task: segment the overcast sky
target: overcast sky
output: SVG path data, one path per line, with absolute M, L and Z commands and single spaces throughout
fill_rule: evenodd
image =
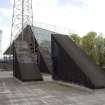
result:
M 37 21 L 49 24 L 63 26 L 63 27 L 67 27 L 72 30 L 73 30 L 77 33 L 81 35 L 83 35 L 89 31 L 103 32 L 105 35 L 105 13 L 104 15 L 105 7 L 105 0 L 33 0 L 33 6 L 34 16 L 34 20 Z M 9 45 L 11 23 L 12 9 L 12 0 L 0 0 L 0 29 L 4 30 L 3 31 L 2 39 L 2 48 L 4 52 L 5 48 Z

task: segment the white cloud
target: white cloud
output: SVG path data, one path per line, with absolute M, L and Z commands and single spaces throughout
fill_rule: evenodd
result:
M 1 27 L 0 28 L 2 31 L 3 29 L 2 40 L 2 47 L 1 45 L 2 49 L 2 52 L 4 52 L 9 45 L 10 43 L 10 27 L 3 26 Z
M 81 27 L 80 24 L 81 26 L 81 19 L 84 24 L 83 20 L 84 21 L 85 21 L 84 16 L 85 15 L 84 11 L 81 11 L 81 8 L 73 5 L 69 4 L 62 6 L 58 6 L 58 0 L 44 0 L 42 3 L 42 0 L 37 0 L 39 1 L 41 1 L 37 3 L 39 4 L 35 3 L 37 4 L 36 6 L 34 2 L 34 19 L 35 21 L 39 21 L 50 24 L 58 25 L 70 28 L 71 29 L 73 29 L 77 31 L 77 29 Z
M 11 16 L 12 9 L 10 9 L 0 8 L 0 13 L 1 13 L 5 16 L 10 18 Z
M 0 16 L 0 21 L 1 23 L 2 19 Z
M 63 6 L 58 6 L 58 0 L 43 0 L 45 1 L 39 0 L 35 0 L 33 4 L 34 10 L 34 20 L 39 21 L 50 24 L 59 25 L 66 27 L 67 27 L 74 30 L 78 33 L 80 34 L 84 34 L 89 31 L 93 30 L 94 31 L 101 32 L 101 31 L 105 33 L 104 26 L 105 28 L 105 20 L 104 22 L 105 17 L 104 12 L 105 8 L 104 3 L 105 5 L 105 1 L 103 0 L 79 0 L 83 4 L 80 8 L 79 6 L 70 4 L 70 3 Z
M 34 16 L 34 20 L 37 21 L 44 23 L 45 23 L 67 27 L 82 35 L 83 35 L 89 31 L 103 32 L 105 35 L 105 16 L 104 12 L 105 8 L 104 3 L 105 5 L 105 0 L 74 0 L 75 2 L 77 1 L 83 3 L 79 6 L 77 5 L 73 5 L 69 3 L 65 5 L 59 6 L 58 4 L 58 0 L 33 0 L 33 6 Z M 5 44 L 8 43 L 5 40 L 5 38 L 9 39 L 10 35 L 11 22 L 12 10 L 12 6 L 11 9 L 0 9 L 0 13 L 1 11 L 5 17 L 9 17 L 8 24 L 9 22 L 8 26 L 1 24 L 0 23 L 0 27 L 3 31 L 3 40 Z M 2 20 L 1 16 L 0 18 L 0 21 L 6 21 L 8 20 Z M 13 0 L 11 0 L 12 5 L 13 4 Z M 9 46 L 8 45 L 4 45 L 7 46 Z
M 12 6 L 14 2 L 14 0 L 10 0 L 11 4 Z
M 5 50 L 8 46 L 10 42 L 10 37 L 11 23 L 12 9 L 10 8 L 11 9 L 0 8 L 0 30 L 4 31 L 3 32 L 2 35 L 1 39 L 2 37 L 2 44 L 1 42 L 2 52 L 6 51 Z

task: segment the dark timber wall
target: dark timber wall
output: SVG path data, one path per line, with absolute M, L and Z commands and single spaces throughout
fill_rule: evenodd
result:
M 47 64 L 46 64 L 44 59 L 41 53 L 40 54 L 40 50 L 38 50 L 37 57 L 37 63 L 39 68 L 42 73 L 50 73 L 48 69 Z
M 53 68 L 53 79 L 57 80 L 61 80 L 67 82 L 73 83 L 85 86 L 89 88 L 95 89 L 96 88 L 105 88 L 105 75 L 103 71 L 93 63 L 89 57 L 79 48 L 76 45 L 68 36 L 64 35 L 53 34 L 51 39 L 52 41 L 52 52 Z
M 35 63 L 33 59 L 35 57 L 33 57 L 29 47 L 26 41 L 16 41 L 14 42 L 13 61 L 13 70 L 14 70 L 13 74 L 14 76 L 22 81 L 33 81 L 42 80 L 42 75 L 41 77 L 40 71 Z

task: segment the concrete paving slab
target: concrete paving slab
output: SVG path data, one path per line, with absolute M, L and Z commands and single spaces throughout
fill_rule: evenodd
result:
M 18 81 L 12 77 L 11 73 L 5 72 L 6 73 L 1 73 L 0 71 L 0 77 L 1 75 L 4 77 L 0 78 L 0 105 L 105 105 L 105 89 L 101 89 L 92 91 L 88 91 L 83 89 L 83 90 L 77 87 L 62 85 L 54 81 L 44 81 L 38 82 L 27 82 L 23 83 Z M 5 77 L 7 73 L 8 77 Z M 5 74 L 4 76 L 2 75 Z

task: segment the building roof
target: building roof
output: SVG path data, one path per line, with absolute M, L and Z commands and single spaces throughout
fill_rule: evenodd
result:
M 34 27 L 29 26 L 25 26 L 27 27 L 23 30 L 29 29 L 27 28 L 31 29 L 33 33 L 33 34 L 37 40 L 40 45 L 40 46 L 45 48 L 46 47 L 50 53 L 51 51 L 51 34 L 57 33 L 46 29 L 44 29 L 39 27 L 33 26 Z M 4 53 L 4 54 L 8 54 L 7 55 L 11 53 L 12 53 L 13 44 L 12 42 L 11 46 L 8 47 Z M 19 38 L 20 36 L 21 38 L 21 32 L 16 39 L 14 40 L 18 40 Z M 29 28 L 29 27 L 30 27 L 31 28 Z

